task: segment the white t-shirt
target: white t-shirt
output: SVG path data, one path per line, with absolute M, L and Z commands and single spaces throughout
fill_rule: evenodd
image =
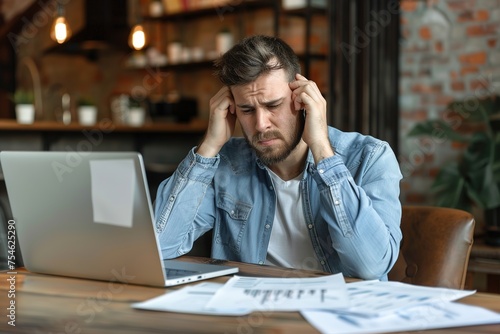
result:
M 276 197 L 276 210 L 267 254 L 266 263 L 267 264 L 291 268 L 295 268 L 313 270 L 321 270 L 321 266 L 317 260 L 314 252 L 309 234 L 305 221 L 303 209 L 302 196 L 300 189 L 300 182 L 302 174 L 293 179 L 285 182 L 274 173 L 268 169 L 270 175 L 275 189 Z

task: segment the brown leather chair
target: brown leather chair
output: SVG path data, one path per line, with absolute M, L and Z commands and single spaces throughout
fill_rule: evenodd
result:
M 399 281 L 416 285 L 431 286 L 459 289 L 464 289 L 467 269 L 473 238 L 475 221 L 473 216 L 468 212 L 456 209 L 425 206 L 403 206 L 401 226 L 403 238 L 398 259 L 388 276 L 390 281 Z

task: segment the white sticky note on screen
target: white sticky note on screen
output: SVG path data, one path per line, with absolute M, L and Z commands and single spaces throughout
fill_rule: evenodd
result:
M 135 185 L 134 168 L 134 164 L 132 159 L 117 159 L 115 160 L 94 160 L 90 161 L 91 182 L 91 190 L 93 213 L 93 219 L 95 223 L 108 224 L 118 226 L 131 228 L 133 223 L 133 206 Z

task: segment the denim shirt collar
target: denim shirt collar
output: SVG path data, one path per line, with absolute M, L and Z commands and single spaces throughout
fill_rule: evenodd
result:
M 315 168 L 315 165 L 314 158 L 310 149 L 308 149 L 308 152 L 304 168 L 304 171 L 309 172 L 311 171 L 311 168 Z M 266 166 L 256 155 L 254 151 L 253 154 L 255 158 L 256 163 L 258 167 L 264 170 L 266 169 Z M 302 178 L 305 178 L 305 174 L 304 172 L 304 177 Z

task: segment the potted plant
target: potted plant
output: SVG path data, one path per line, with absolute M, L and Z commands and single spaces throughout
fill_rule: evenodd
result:
M 17 89 L 13 96 L 13 101 L 15 104 L 16 118 L 19 123 L 25 124 L 29 124 L 33 123 L 35 114 L 34 101 L 34 96 L 33 92 L 27 90 L 21 89 Z
M 144 124 L 145 118 L 145 109 L 143 105 L 143 102 L 139 99 L 131 96 L 130 98 L 129 96 L 129 107 L 127 117 L 127 124 L 131 126 L 141 126 Z
M 217 33 L 216 38 L 215 45 L 216 43 L 216 50 L 219 55 L 223 54 L 229 50 L 233 45 L 234 41 L 233 40 L 233 36 L 229 28 L 225 27 L 224 27 Z
M 77 102 L 78 108 L 78 118 L 80 125 L 91 126 L 95 124 L 97 119 L 97 108 L 93 100 L 89 98 L 85 97 L 80 97 Z
M 167 61 L 172 64 L 174 64 L 179 63 L 182 59 L 182 55 L 183 45 L 181 41 L 177 39 L 174 39 L 168 44 L 167 49 Z
M 440 206 L 458 208 L 469 211 L 475 206 L 484 210 L 486 240 L 487 244 L 500 246 L 500 96 L 493 95 L 486 98 L 478 99 L 473 98 L 462 101 L 455 101 L 448 105 L 448 109 L 455 114 L 451 121 L 439 120 L 429 120 L 414 126 L 408 136 L 429 136 L 437 138 L 441 141 L 446 140 L 463 143 L 465 147 L 458 160 L 449 162 L 440 169 L 433 183 L 431 190 L 436 199 L 436 205 Z M 474 130 L 471 134 L 465 134 L 456 127 L 458 123 L 465 125 Z
M 15 91 L 14 96 L 14 102 L 17 104 L 33 104 L 34 102 L 34 96 L 33 92 L 22 89 L 19 89 Z

